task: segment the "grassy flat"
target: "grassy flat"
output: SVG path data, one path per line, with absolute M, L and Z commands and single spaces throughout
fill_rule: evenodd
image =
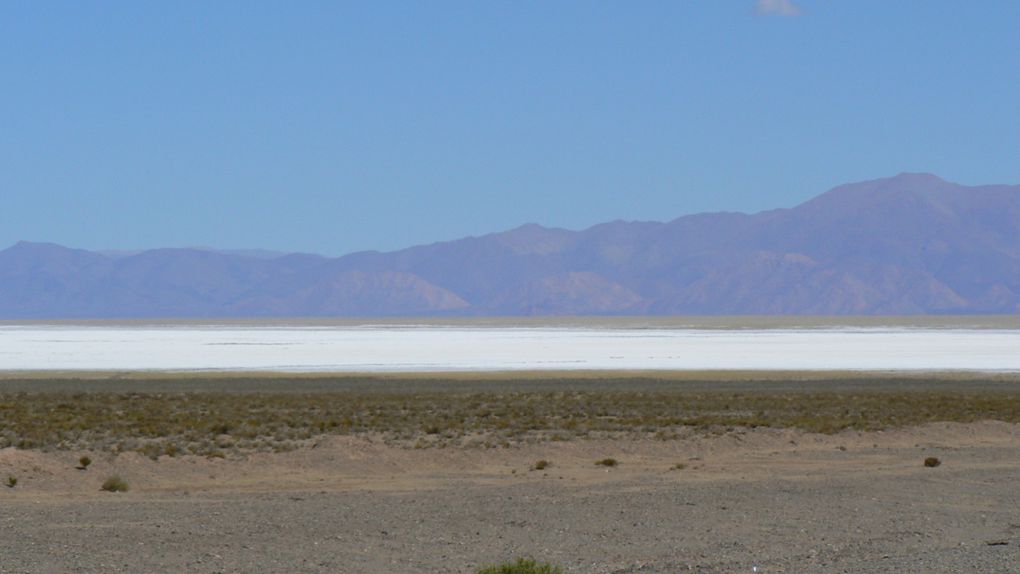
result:
M 8 378 L 0 382 L 0 447 L 49 450 L 134 451 L 151 456 L 189 454 L 224 456 L 254 452 L 291 450 L 312 444 L 316 437 L 328 435 L 369 435 L 411 447 L 485 446 L 503 447 L 521 443 L 629 436 L 672 440 L 690 431 L 719 434 L 738 428 L 795 428 L 810 432 L 833 433 L 845 430 L 880 430 L 935 422 L 1020 421 L 1020 386 L 1015 376 L 847 374 L 830 378 L 820 375 L 781 378 L 772 373 L 770 377 L 696 378 L 651 377 L 647 375 L 512 377 L 319 376 L 127 376 L 99 378 Z

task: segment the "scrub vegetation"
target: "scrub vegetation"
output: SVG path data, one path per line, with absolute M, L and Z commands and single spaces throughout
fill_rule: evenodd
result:
M 128 483 L 120 477 L 115 475 L 116 476 L 111 476 L 106 479 L 101 486 L 101 491 L 112 492 L 126 492 L 130 490 Z
M 519 558 L 515 561 L 483 568 L 477 571 L 477 574 L 563 574 L 562 568 L 548 563 L 539 563 L 532 559 Z
M 966 422 L 989 420 L 1020 423 L 1020 395 L 1011 384 L 999 385 L 898 383 L 852 384 L 816 382 L 798 387 L 783 383 L 702 384 L 638 381 L 609 384 L 601 380 L 517 384 L 513 381 L 465 383 L 387 382 L 378 386 L 322 383 L 269 386 L 263 377 L 251 385 L 256 391 L 239 391 L 243 383 L 189 385 L 146 381 L 120 381 L 98 385 L 33 383 L 41 391 L 9 390 L 0 385 L 0 448 L 98 452 L 137 452 L 153 458 L 188 454 L 227 458 L 253 452 L 280 452 L 311 445 L 322 436 L 367 436 L 413 448 L 479 447 L 495 448 L 535 442 L 624 437 L 676 440 L 695 433 L 722 434 L 758 427 L 789 428 L 829 434 L 847 430 L 871 431 L 943 421 Z

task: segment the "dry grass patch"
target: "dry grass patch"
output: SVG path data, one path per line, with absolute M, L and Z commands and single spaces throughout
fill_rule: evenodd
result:
M 532 559 L 519 558 L 515 561 L 487 567 L 478 570 L 476 574 L 563 574 L 562 568 L 549 563 L 539 563 Z
M 622 381 L 583 383 L 558 381 L 465 385 L 432 381 L 430 387 L 385 385 L 375 392 L 369 383 L 344 391 L 290 392 L 288 380 L 281 380 L 278 391 L 131 392 L 131 388 L 145 388 L 141 382 L 124 382 L 124 392 L 0 392 L 0 448 L 110 452 L 137 452 L 154 459 L 183 455 L 230 456 L 253 452 L 282 452 L 309 445 L 322 435 L 380 436 L 389 443 L 428 449 L 453 446 L 491 448 L 538 442 L 623 437 L 675 440 L 697 433 L 720 434 L 756 427 L 789 428 L 828 434 L 846 430 L 871 431 L 945 421 L 964 422 L 991 420 L 1020 423 L 1020 393 L 1011 390 L 972 392 L 920 387 L 902 391 L 893 383 L 876 392 L 863 390 L 818 392 L 825 384 L 815 385 L 810 392 L 763 385 L 760 391 L 688 391 L 685 386 Z M 256 388 L 267 389 L 267 381 L 259 378 Z M 645 385 L 656 390 L 627 390 Z
M 101 486 L 101 491 L 112 492 L 127 492 L 130 488 L 129 484 L 119 476 L 114 475 L 107 478 Z

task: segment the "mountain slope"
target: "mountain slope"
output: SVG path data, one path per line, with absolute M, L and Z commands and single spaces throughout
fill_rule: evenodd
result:
M 1020 186 L 961 186 L 928 174 L 902 174 L 895 177 L 840 186 L 798 206 L 754 214 L 725 213 L 690 215 L 667 222 L 610 222 L 577 232 L 530 225 L 500 233 L 414 247 L 390 253 L 364 252 L 333 259 L 301 254 L 267 257 L 254 253 L 191 249 L 165 249 L 142 252 L 94 253 L 47 244 L 20 243 L 0 253 L 0 318 L 93 317 L 658 314 L 873 314 L 1020 313 Z

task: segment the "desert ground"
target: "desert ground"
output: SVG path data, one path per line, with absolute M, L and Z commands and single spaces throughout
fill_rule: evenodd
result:
M 17 484 L 0 489 L 0 572 L 250 572 L 473 573 L 480 567 L 527 555 L 575 573 L 767 572 L 1018 572 L 1020 566 L 1020 380 L 1015 375 L 804 373 L 569 374 L 358 377 L 184 376 L 97 373 L 75 377 L 51 373 L 0 377 L 1 480 L 13 476 Z M 264 428 L 238 419 L 227 403 L 288 424 Z M 131 486 L 127 492 L 106 492 L 100 486 L 114 474 Z M 197 429 L 193 410 L 212 426 Z M 154 422 L 150 430 L 139 429 L 138 420 Z M 332 417 L 349 423 L 320 425 Z M 596 465 L 610 457 L 616 466 Z

